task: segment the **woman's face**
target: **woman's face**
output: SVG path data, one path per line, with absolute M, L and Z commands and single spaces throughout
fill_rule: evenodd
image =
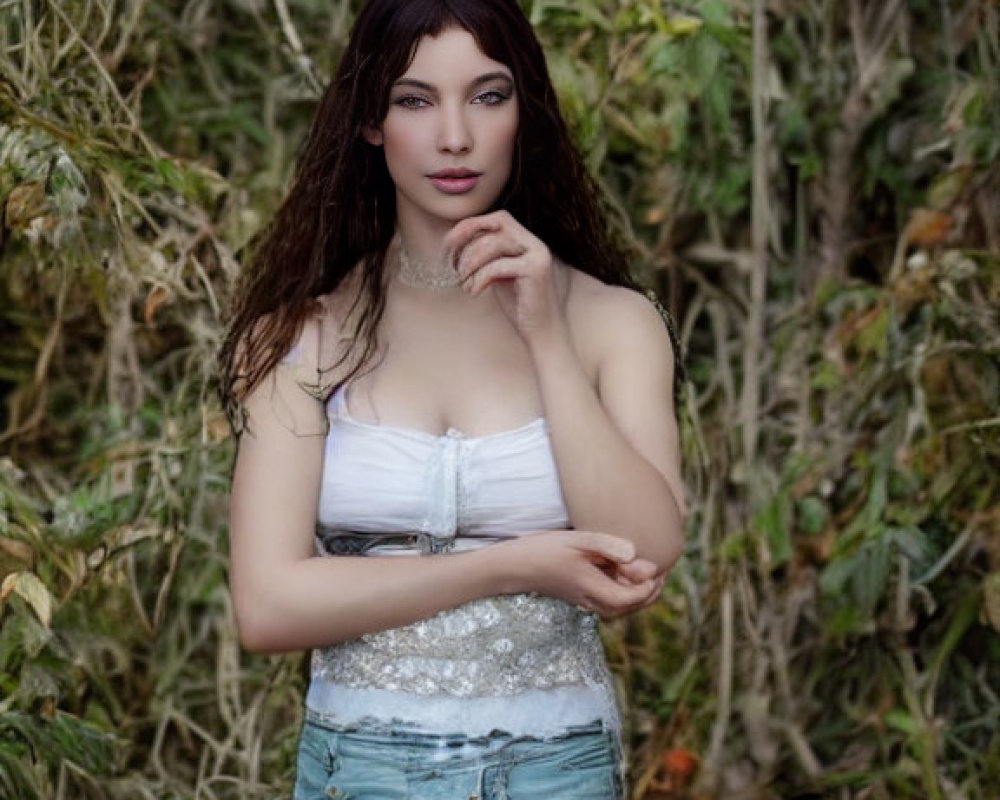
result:
M 397 211 L 400 219 L 430 218 L 452 222 L 487 211 L 503 190 L 510 173 L 518 122 L 518 105 L 511 71 L 507 66 L 486 56 L 468 31 L 453 27 L 420 41 L 408 70 L 391 85 L 388 111 L 380 128 L 367 131 L 368 142 L 383 146 L 387 167 L 396 187 Z

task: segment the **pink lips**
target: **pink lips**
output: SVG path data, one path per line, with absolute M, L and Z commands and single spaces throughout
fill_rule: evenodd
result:
M 461 194 L 469 191 L 475 187 L 481 174 L 467 169 L 446 169 L 431 174 L 428 176 L 434 186 L 446 194 Z

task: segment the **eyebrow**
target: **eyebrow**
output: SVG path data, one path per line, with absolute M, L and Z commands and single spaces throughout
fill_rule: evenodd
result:
M 513 79 L 508 73 L 500 71 L 495 71 L 478 76 L 470 84 L 470 88 L 475 88 L 496 79 L 503 79 L 513 84 Z M 392 84 L 392 88 L 400 86 L 408 86 L 432 92 L 436 90 L 434 86 L 426 82 L 410 78 L 401 78 Z

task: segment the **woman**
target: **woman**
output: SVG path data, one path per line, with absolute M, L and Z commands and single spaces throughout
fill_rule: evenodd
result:
M 611 798 L 620 796 L 618 718 L 594 618 L 629 613 L 655 602 L 665 573 L 680 554 L 684 510 L 672 394 L 674 363 L 669 339 L 654 306 L 632 287 L 624 259 L 605 233 L 593 186 L 568 138 L 537 40 L 515 0 L 370 0 L 356 21 L 338 73 L 321 102 L 288 196 L 256 251 L 223 352 L 226 394 L 241 425 L 231 502 L 232 586 L 241 640 L 248 649 L 269 653 L 315 647 L 295 798 Z

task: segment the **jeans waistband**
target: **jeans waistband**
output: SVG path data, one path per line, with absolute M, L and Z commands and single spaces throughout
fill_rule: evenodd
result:
M 363 737 L 375 743 L 400 743 L 437 748 L 444 747 L 460 747 L 466 745 L 482 745 L 498 741 L 560 741 L 579 736 L 584 736 L 609 732 L 609 728 L 600 720 L 581 725 L 569 725 L 565 732 L 554 736 L 538 737 L 527 735 L 514 736 L 507 731 L 496 729 L 485 735 L 469 735 L 461 732 L 447 733 L 427 733 L 404 728 L 393 727 L 391 723 L 381 724 L 340 726 L 331 724 L 313 715 L 306 709 L 306 723 L 335 733 L 354 735 Z

